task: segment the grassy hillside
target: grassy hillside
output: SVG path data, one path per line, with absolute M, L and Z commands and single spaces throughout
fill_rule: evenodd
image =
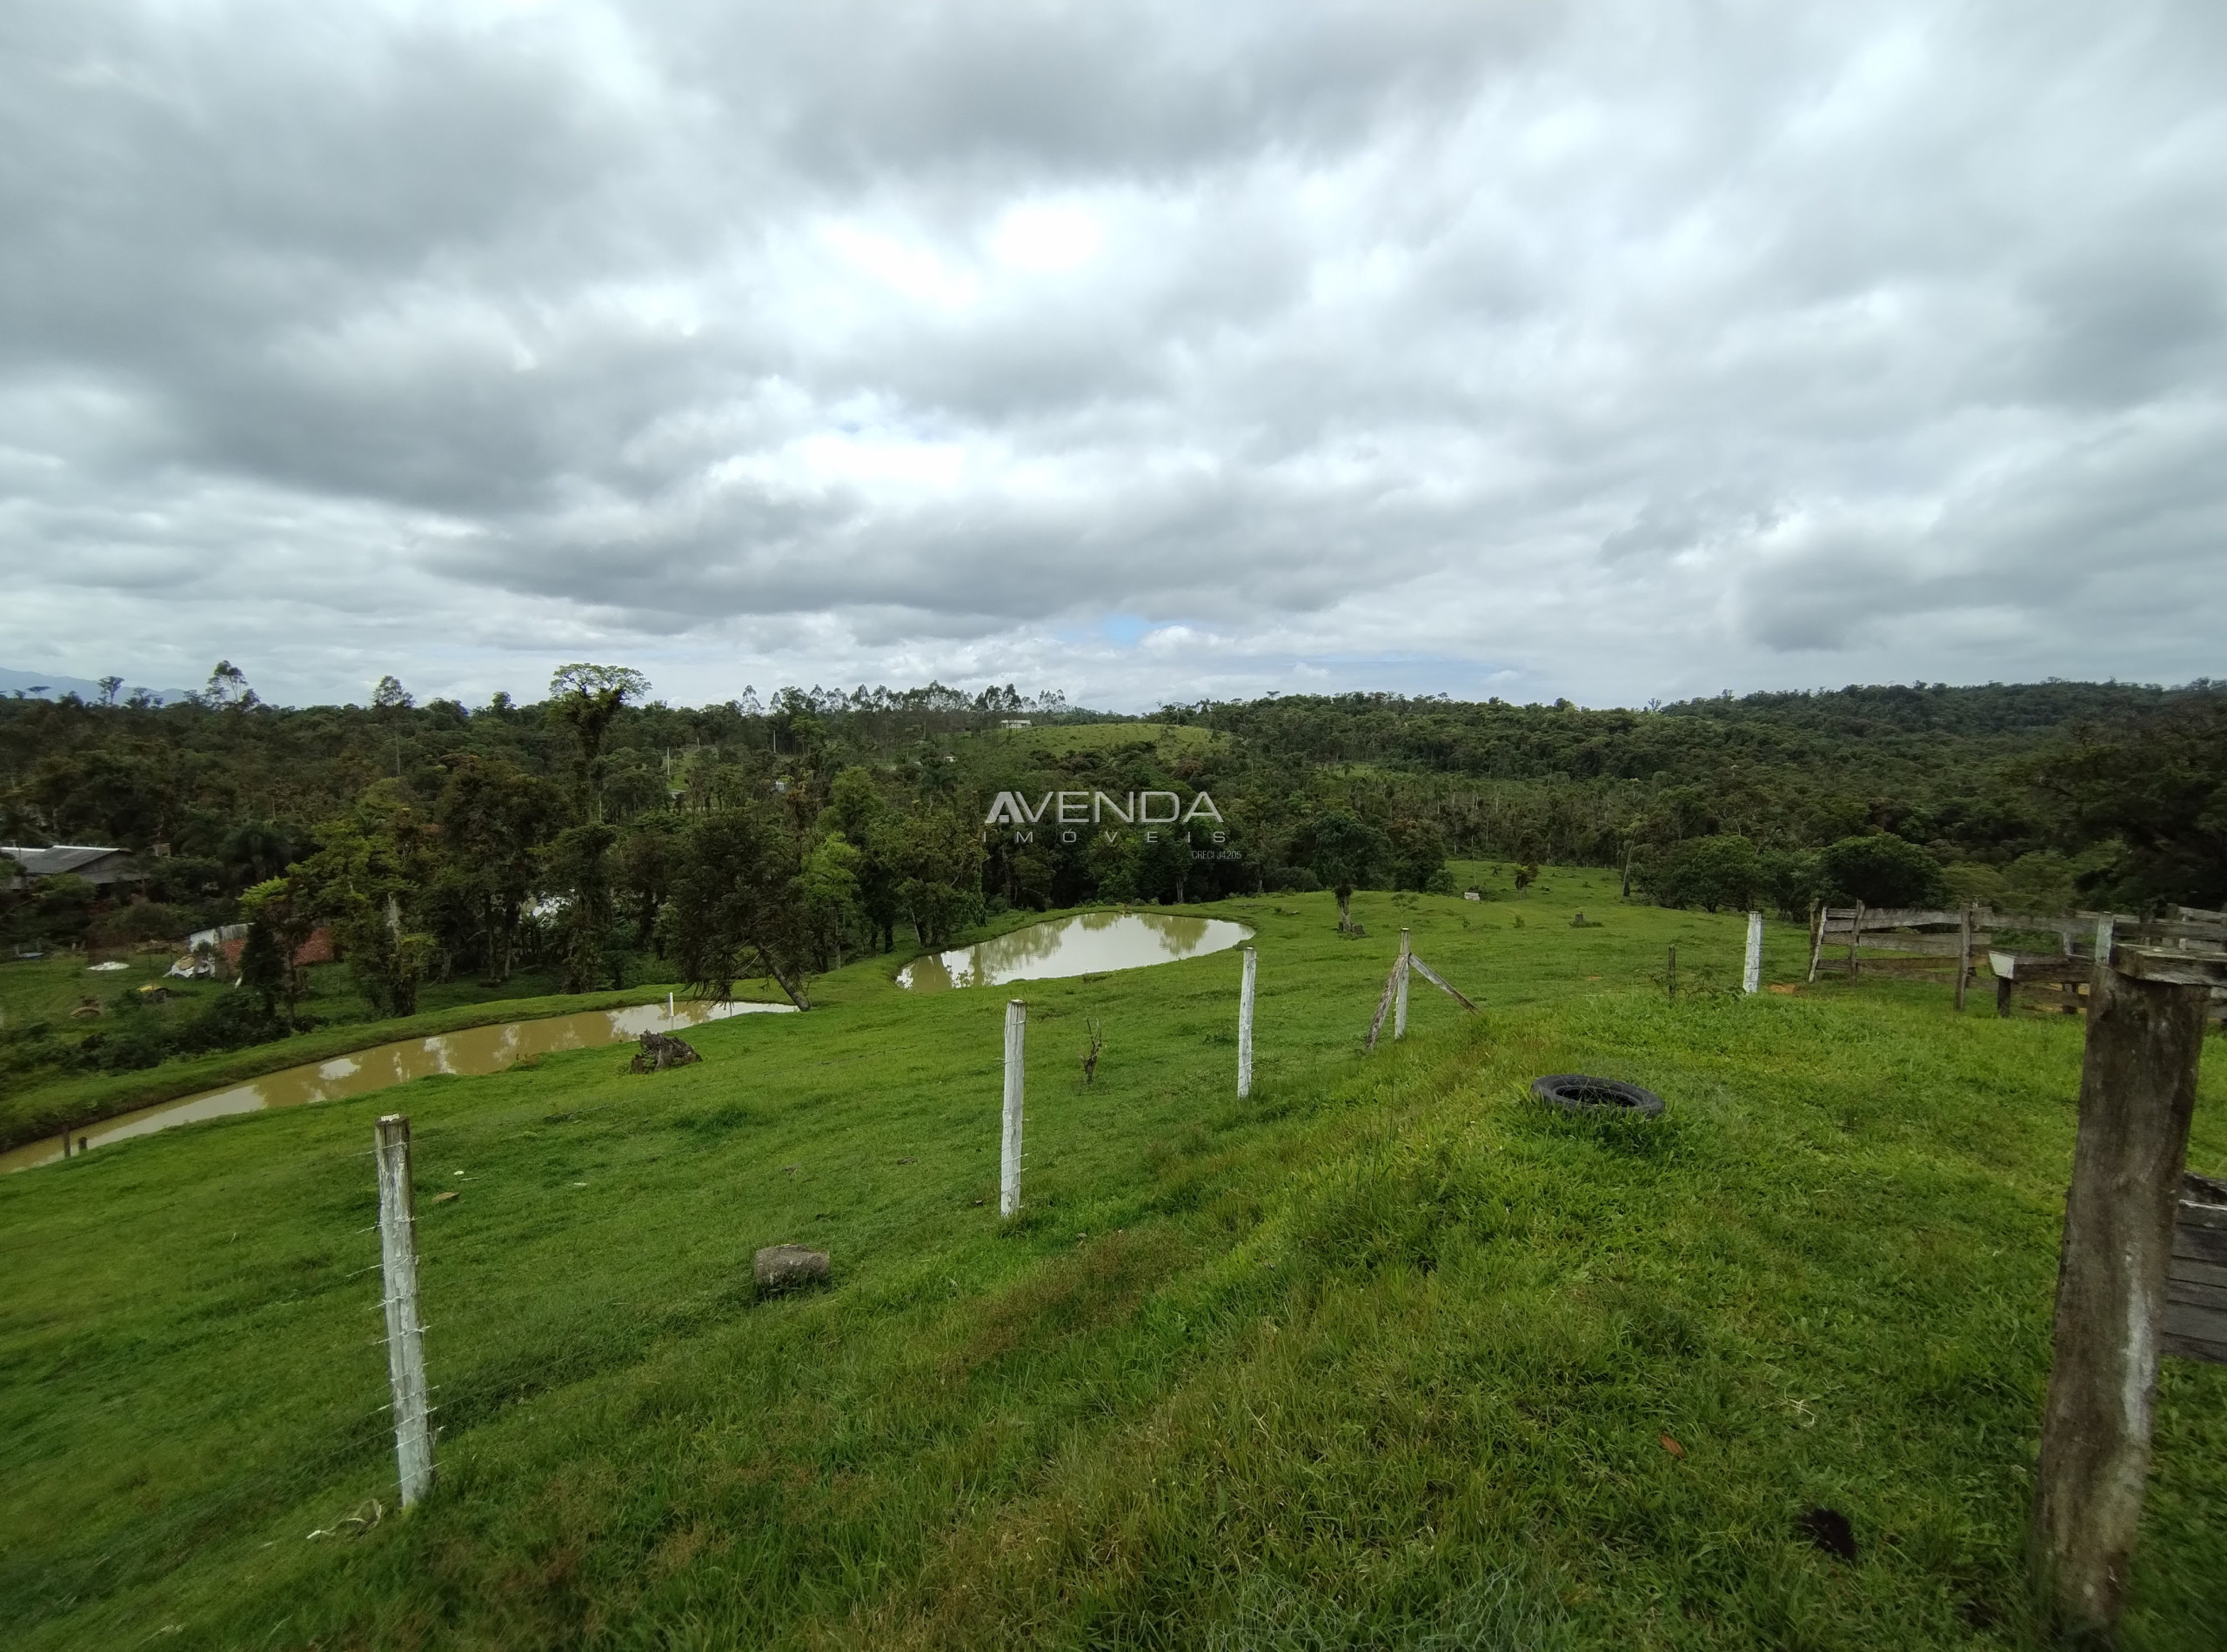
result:
M 1120 721 L 1087 724 L 1046 724 L 1022 730 L 993 729 L 960 738 L 964 743 L 985 745 L 1001 754 L 1016 752 L 1053 755 L 1080 752 L 1106 752 L 1140 743 L 1160 747 L 1172 759 L 1184 752 L 1202 751 L 1213 744 L 1214 737 L 1211 730 L 1199 726 L 1146 722 Z
M 1555 870 L 1540 890 L 1487 902 L 1361 895 L 1367 940 L 1338 938 L 1326 895 L 1221 904 L 1260 929 L 1261 1082 L 1249 1104 L 1233 1096 L 1234 956 L 1024 988 L 1031 1007 L 1027 1211 L 1004 1229 L 994 1218 L 1001 991 L 901 995 L 881 959 L 826 979 L 812 1015 L 744 1018 L 699 1031 L 701 1066 L 634 1078 L 609 1049 L 546 1060 L 536 1068 L 177 1131 L 0 1181 L 0 1589 L 11 1645 L 309 1646 L 2024 1647 L 2019 1571 L 2081 1040 L 2071 1018 L 1955 1017 L 1941 990 L 1873 981 L 1747 1000 L 1702 990 L 1666 1005 L 1655 975 L 1675 939 L 1682 982 L 1735 977 L 1741 919 L 1620 906 L 1601 875 Z M 2207 1649 L 2227 1615 L 2227 1369 L 2167 1366 L 2130 1642 Z M 422 1509 L 395 1515 L 381 1347 L 370 1120 L 395 1107 L 412 1116 L 442 1481 Z M 1647 1082 L 1669 1102 L 1651 1129 L 1561 1121 L 1525 1099 L 1532 1075 L 1575 1069 Z M 1364 1059 L 1358 1046 L 1403 921 L 1422 955 L 1488 1007 L 1475 1019 L 1419 983 L 1410 1040 Z M 750 1252 L 785 1239 L 831 1247 L 837 1282 L 815 1296 L 753 1304 Z M 2227 1085 L 2216 1064 L 2204 1084 L 2194 1159 L 2227 1165 Z M 1860 1547 L 1852 1564 L 1809 1546 L 1793 1522 L 1813 1505 L 1845 1511 Z M 1773 926 L 1768 973 L 1795 978 L 1802 936 Z M 1097 1085 L 1080 1081 L 1086 1016 L 1107 1035 Z

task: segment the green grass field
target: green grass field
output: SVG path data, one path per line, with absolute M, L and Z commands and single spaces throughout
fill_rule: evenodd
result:
M 1004 753 L 1035 752 L 1055 754 L 1082 751 L 1099 752 L 1139 743 L 1158 746 L 1170 757 L 1205 748 L 1215 739 L 1211 730 L 1193 725 L 1168 725 L 1147 722 L 1114 722 L 1107 723 L 1040 725 L 1026 730 L 994 730 L 966 737 L 966 743 Z
M 618 1051 L 176 1131 L 0 1180 L 1 1641 L 17 1647 L 1880 1647 L 2030 1646 L 2020 1569 L 2083 1031 L 2076 1017 L 1955 1016 L 1942 989 L 1883 981 L 1735 997 L 1742 919 L 1620 906 L 1607 875 L 1555 870 L 1521 899 L 1356 898 L 1367 940 L 1338 938 L 1328 894 L 1218 905 L 1259 928 L 1261 1082 L 1247 1104 L 1234 1097 L 1235 954 L 1084 980 L 1031 984 L 1026 1211 L 1003 1227 L 995 1216 L 1002 989 L 906 997 L 883 958 L 819 982 L 813 1013 L 699 1028 L 700 1066 L 630 1077 Z M 2210 1652 L 2227 1613 L 2227 1370 L 2167 1362 L 2129 1644 Z M 371 1120 L 386 1109 L 411 1115 L 441 1482 L 420 1508 L 398 1515 L 379 1323 Z M 1531 1076 L 1576 1069 L 1648 1083 L 1669 1106 L 1651 1128 L 1565 1121 L 1527 1100 Z M 1486 1008 L 1474 1018 L 1418 980 L 1410 1039 L 1364 1058 L 1359 1047 L 1403 922 L 1421 954 Z M 785 1240 L 829 1247 L 836 1281 L 821 1294 L 754 1303 L 751 1251 Z M 2191 1160 L 2227 1166 L 2227 1080 L 2206 1073 Z M 1794 1523 L 1812 1505 L 1845 1511 L 1860 1547 L 1852 1564 L 1812 1548 Z M 1767 978 L 1799 977 L 1802 933 L 1772 926 Z M 1080 1078 L 1087 1017 L 1107 1033 L 1097 1084 Z M 1688 993 L 1666 1004 L 1659 974 L 1674 939 Z

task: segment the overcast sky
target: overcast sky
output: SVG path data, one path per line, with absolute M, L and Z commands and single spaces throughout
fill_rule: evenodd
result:
M 539 695 L 554 665 L 582 658 L 641 667 L 665 699 L 697 703 L 785 683 L 1014 682 L 1100 705 L 1358 687 L 1601 703 L 1852 681 L 2227 676 L 2227 4 L 2082 3 L 1214 3 L 333 4 L 24 3 L 0 17 L 0 665 L 190 686 L 227 656 L 271 699 L 361 700 L 388 670 L 420 696 Z

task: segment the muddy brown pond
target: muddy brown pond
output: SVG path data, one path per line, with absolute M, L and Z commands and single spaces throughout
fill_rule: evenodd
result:
M 151 1106 L 71 1130 L 65 1147 L 69 1155 L 181 1125 L 247 1112 L 361 1095 L 420 1078 L 441 1074 L 477 1075 L 499 1072 L 530 1056 L 593 1047 L 635 1040 L 645 1031 L 669 1032 L 739 1014 L 795 1013 L 787 1004 L 700 1001 L 677 1005 L 670 1013 L 663 1003 L 587 1012 L 475 1027 L 440 1035 L 386 1043 Z M 63 1160 L 65 1140 L 58 1134 L 0 1154 L 0 1173 L 14 1172 Z
M 1170 913 L 1107 912 L 1087 913 L 1027 926 L 973 946 L 954 949 L 913 961 L 898 973 L 898 984 L 914 992 L 931 992 L 1029 980 L 1054 979 L 1143 967 L 1226 950 L 1250 938 L 1254 932 L 1240 923 Z

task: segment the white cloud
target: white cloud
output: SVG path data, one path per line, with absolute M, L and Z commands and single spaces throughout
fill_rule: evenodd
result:
M 22 8 L 0 20 L 0 664 L 190 682 L 224 654 L 283 698 L 354 697 L 388 668 L 420 692 L 532 692 L 559 658 L 626 659 L 675 699 L 726 698 L 746 681 L 1025 680 L 1108 704 L 1328 685 L 1610 700 L 1825 680 L 2217 674 L 2227 409 L 2227 14 L 2196 4 L 1735 8 L 1653 3 L 1013 7 L 402 6 L 328 16 L 247 1 L 188 9 Z

